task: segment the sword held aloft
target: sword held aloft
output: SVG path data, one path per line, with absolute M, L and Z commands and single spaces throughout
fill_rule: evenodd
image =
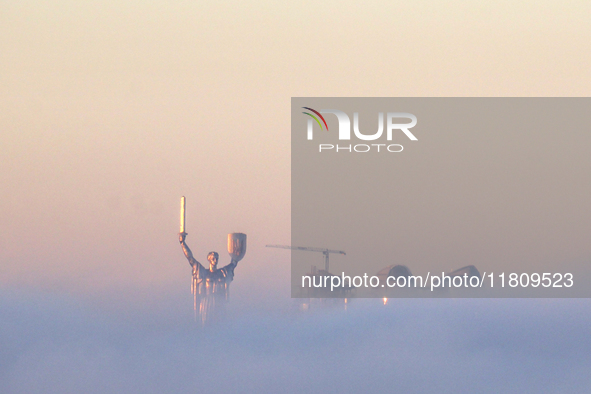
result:
M 185 233 L 185 198 L 183 195 L 181 198 L 180 218 L 180 234 Z

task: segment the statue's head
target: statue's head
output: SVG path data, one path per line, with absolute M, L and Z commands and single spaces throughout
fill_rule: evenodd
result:
M 219 256 L 217 252 L 210 252 L 207 257 L 208 260 L 210 264 L 210 271 L 212 271 L 216 270 L 217 265 Z

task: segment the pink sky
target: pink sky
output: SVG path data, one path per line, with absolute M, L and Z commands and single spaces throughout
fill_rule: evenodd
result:
M 287 290 L 289 277 L 289 252 L 265 249 L 265 243 L 290 243 L 290 97 L 295 96 L 587 96 L 591 90 L 590 3 L 581 1 L 498 1 L 421 1 L 405 4 L 386 1 L 367 3 L 320 2 L 146 2 L 4 1 L 0 7 L 0 143 L 0 286 L 37 286 L 68 291 L 96 291 L 113 286 L 189 286 L 189 269 L 177 243 L 179 196 L 187 196 L 187 240 L 200 260 L 211 250 L 221 251 L 222 265 L 228 258 L 224 248 L 227 232 L 248 233 L 248 251 L 239 272 L 243 283 L 274 277 L 284 278 Z

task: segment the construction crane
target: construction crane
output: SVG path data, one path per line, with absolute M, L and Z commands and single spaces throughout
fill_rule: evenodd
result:
M 296 250 L 309 251 L 316 252 L 320 252 L 324 255 L 325 261 L 325 270 L 328 274 L 329 270 L 329 253 L 336 253 L 346 255 L 345 251 L 340 251 L 320 248 L 312 247 L 303 247 L 283 245 L 266 245 L 266 247 L 278 248 Z

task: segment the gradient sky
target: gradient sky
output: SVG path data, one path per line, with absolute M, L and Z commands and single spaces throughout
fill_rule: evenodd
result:
M 289 252 L 263 248 L 266 243 L 290 243 L 290 97 L 299 96 L 588 96 L 591 89 L 591 3 L 585 0 L 543 1 L 297 1 L 25 1 L 0 0 L 0 280 L 4 312 L 22 309 L 6 329 L 18 337 L 27 320 L 54 321 L 39 314 L 49 306 L 35 302 L 35 290 L 96 302 L 125 310 L 122 300 L 144 311 L 159 303 L 158 296 L 183 297 L 190 310 L 190 270 L 177 243 L 179 197 L 187 195 L 187 241 L 202 262 L 210 249 L 220 251 L 221 265 L 229 260 L 225 250 L 227 232 L 248 233 L 248 250 L 231 289 L 242 298 L 261 299 L 276 294 L 289 295 Z M 51 377 L 51 356 L 43 367 L 30 364 L 19 347 L 14 356 L 23 367 L 12 381 L 10 391 L 26 393 L 26 377 L 41 370 Z M 77 363 L 59 352 L 70 346 L 76 354 L 94 350 L 68 342 L 55 354 L 51 337 L 48 353 L 66 361 L 63 368 Z M 67 303 L 56 308 L 70 318 L 78 307 Z M 123 391 L 144 375 L 139 373 L 117 387 Z M 117 326 L 123 339 L 140 328 Z M 80 327 L 95 326 L 94 316 L 82 321 Z M 445 359 L 445 349 L 431 362 L 436 365 Z M 240 359 L 246 363 L 259 353 L 252 351 Z M 108 337 L 113 331 L 105 328 L 96 338 Z M 3 330 L 3 343 L 11 342 L 13 337 Z M 82 376 L 93 376 L 92 362 Z M 324 325 L 321 333 L 332 335 Z M 581 328 L 574 337 L 583 338 Z M 588 327 L 587 319 L 577 324 Z M 241 338 L 240 329 L 232 337 Z
M 269 255 L 277 266 L 288 264 L 288 252 L 263 249 L 265 243 L 290 243 L 290 176 L 289 105 L 291 96 L 586 96 L 591 88 L 590 28 L 587 19 L 591 6 L 587 1 L 503 1 L 331 2 L 149 2 L 1 1 L 0 6 L 0 142 L 3 149 L 0 174 L 0 284 L 86 290 L 108 286 L 168 286 L 183 280 L 186 269 L 176 241 L 179 196 L 187 195 L 189 243 L 201 259 L 212 249 L 224 252 L 226 233 L 237 231 L 249 233 L 249 251 L 243 263 L 251 266 L 241 275 L 259 277 L 268 273 Z

